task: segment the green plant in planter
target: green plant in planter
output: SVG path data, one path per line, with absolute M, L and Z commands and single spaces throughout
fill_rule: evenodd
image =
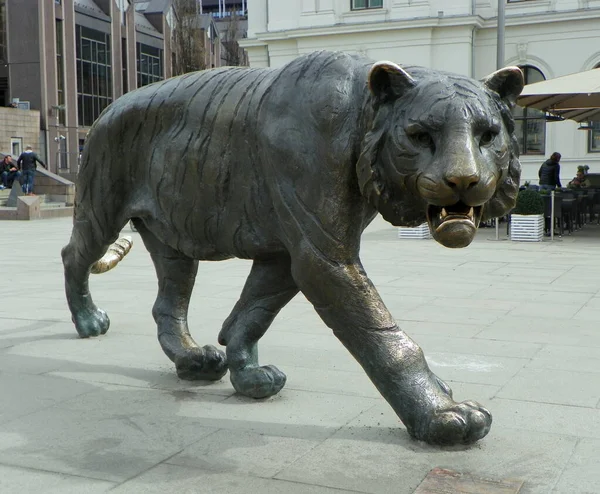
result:
M 544 213 L 544 202 L 542 197 L 537 191 L 529 190 L 523 190 L 518 193 L 515 210 L 514 208 L 513 214 L 528 215 L 536 215 Z

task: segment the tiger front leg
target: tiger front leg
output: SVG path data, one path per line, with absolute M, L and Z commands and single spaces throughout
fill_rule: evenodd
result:
M 311 302 L 323 320 L 363 367 L 369 377 L 403 422 L 412 437 L 433 444 L 465 444 L 472 443 L 482 438 L 489 432 L 492 420 L 490 413 L 478 403 L 470 401 L 458 403 L 453 400 L 451 389 L 429 369 L 421 348 L 401 330 L 397 326 L 358 260 L 354 263 L 333 262 L 305 251 L 298 254 L 293 261 L 292 273 L 300 289 Z
M 292 278 L 289 256 L 280 254 L 269 259 L 255 260 L 241 295 L 232 312 L 225 322 L 219 336 L 219 343 L 226 346 L 231 382 L 238 393 L 254 398 L 264 398 L 275 395 L 284 387 L 286 380 L 285 374 L 273 365 L 259 365 L 258 356 L 258 341 L 263 336 L 278 313 L 298 292 L 298 288 Z

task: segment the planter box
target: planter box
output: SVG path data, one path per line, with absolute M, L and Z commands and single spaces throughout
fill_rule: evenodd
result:
M 542 241 L 544 230 L 544 215 L 527 215 L 511 214 L 510 238 L 514 241 L 524 241 L 537 242 Z
M 431 234 L 429 228 L 428 223 L 424 223 L 416 227 L 398 227 L 398 238 L 404 238 L 427 239 L 431 239 Z

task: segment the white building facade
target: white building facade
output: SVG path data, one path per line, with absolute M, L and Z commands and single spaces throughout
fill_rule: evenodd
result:
M 363 54 L 375 60 L 391 60 L 402 65 L 417 65 L 455 72 L 480 79 L 496 69 L 498 0 L 248 0 L 248 38 L 239 43 L 248 51 L 251 67 L 278 67 L 303 54 L 322 49 L 337 50 Z M 505 8 L 505 65 L 517 65 L 524 69 L 527 84 L 600 67 L 600 0 L 507 0 Z M 522 182 L 528 180 L 536 184 L 539 165 L 555 150 L 562 154 L 561 179 L 564 185 L 574 177 L 578 165 L 588 165 L 591 172 L 600 173 L 600 124 L 595 124 L 597 131 L 578 130 L 576 122 L 547 122 L 540 111 L 518 109 L 515 113 L 523 167 Z

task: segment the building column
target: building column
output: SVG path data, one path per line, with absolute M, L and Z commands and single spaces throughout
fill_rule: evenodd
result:
M 60 133 L 58 119 L 57 64 L 56 29 L 56 18 L 62 19 L 62 5 L 55 4 L 54 0 L 39 0 L 40 50 L 40 68 L 42 84 L 41 89 L 41 102 L 40 109 L 41 129 L 45 137 L 45 152 L 48 170 L 58 173 L 58 154 L 60 143 L 59 137 Z
M 122 65 L 122 23 L 121 25 L 122 14 L 120 9 L 113 0 L 110 4 L 111 30 L 111 48 L 112 82 L 112 98 L 115 100 L 124 93 L 123 88 Z
M 79 153 L 78 117 L 77 82 L 76 49 L 75 23 L 74 0 L 62 0 L 63 7 L 64 59 L 64 76 L 65 103 L 66 107 L 65 112 L 65 122 L 66 126 L 64 134 L 67 139 L 64 145 L 68 153 L 68 167 L 71 174 L 77 173 L 79 163 L 78 159 Z
M 163 17 L 163 35 L 164 39 L 163 60 L 163 70 L 165 79 L 172 77 L 173 73 L 172 68 L 172 32 L 170 27 L 165 17 Z
M 134 11 L 134 6 L 131 5 L 126 14 L 126 23 L 127 69 L 128 91 L 131 91 L 137 88 L 137 84 L 136 37 Z

